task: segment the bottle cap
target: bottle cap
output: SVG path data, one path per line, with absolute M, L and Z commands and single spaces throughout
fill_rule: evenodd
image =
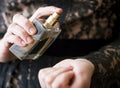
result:
M 49 27 L 54 25 L 59 17 L 61 17 L 59 16 L 61 15 L 56 12 L 54 13 L 50 16 L 48 18 L 43 25 L 48 28 Z

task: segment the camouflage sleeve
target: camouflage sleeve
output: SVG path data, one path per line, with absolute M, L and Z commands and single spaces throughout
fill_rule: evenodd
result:
M 72 20 L 78 18 L 85 17 L 91 15 L 94 11 L 98 9 L 98 6 L 99 8 L 102 4 L 102 0 L 73 0 L 73 1 L 70 8 L 69 8 L 67 13 L 66 16 L 68 19 L 65 20 Z
M 97 51 L 95 52 L 90 53 L 90 54 L 85 56 L 85 58 L 86 58 L 92 62 L 95 66 L 95 73 L 99 73 L 103 75 L 105 74 L 118 73 L 120 74 L 120 63 L 119 65 L 120 61 L 120 37 L 119 37 L 114 41 L 112 41 L 114 42 L 108 45 L 103 47 Z M 72 4 L 71 13 L 68 13 L 71 15 L 67 18 L 70 19 L 75 19 L 75 17 L 84 17 L 88 20 L 91 16 L 87 16 L 90 15 L 97 14 L 95 15 L 98 20 L 99 16 L 101 16 L 101 18 L 107 15 L 107 13 L 103 14 L 103 13 L 108 11 L 109 9 L 110 11 L 115 10 L 113 11 L 114 13 L 116 9 L 115 9 L 116 5 L 120 6 L 118 0 L 116 0 L 113 2 L 110 0 L 74 0 L 74 4 Z M 117 27 L 110 27 L 114 29 L 113 30 L 114 32 L 116 29 L 119 34 L 117 35 L 120 35 L 119 30 L 120 32 L 120 26 L 119 28 Z M 117 22 L 114 24 L 119 23 L 120 19 L 119 18 L 120 16 L 117 14 Z M 92 14 L 88 12 L 92 12 L 94 14 Z M 104 28 L 100 28 L 101 31 Z M 118 24 L 117 24 L 118 27 L 120 25 Z M 99 25 L 95 26 L 98 27 L 98 26 Z M 110 19 L 112 18 L 107 18 Z M 120 12 L 116 12 L 118 13 Z M 112 19 L 111 21 L 113 21 Z M 117 26 L 115 25 L 113 25 L 115 26 Z M 72 18 L 69 18 L 70 17 Z
M 80 12 L 78 12 L 80 16 L 87 16 L 93 12 L 99 7 L 101 6 L 102 2 L 102 0 L 74 0 L 74 4 L 72 4 L 72 10 L 74 11 L 75 10 Z
M 95 52 L 92 53 L 84 57 L 86 58 L 92 62 L 95 66 L 95 75 L 96 73 L 99 74 L 103 74 L 101 75 L 110 74 L 115 74 L 119 75 L 120 73 L 120 32 L 119 35 L 118 39 L 113 42 L 110 44 L 101 48 L 99 51 Z
M 6 31 L 6 27 L 3 16 L 4 16 L 3 12 L 5 9 L 5 7 L 4 0 L 1 0 L 0 3 L 0 37 L 1 39 Z

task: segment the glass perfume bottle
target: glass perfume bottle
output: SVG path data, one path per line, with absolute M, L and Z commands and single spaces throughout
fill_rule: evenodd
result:
M 29 45 L 25 47 L 21 47 L 17 45 L 13 44 L 10 48 L 9 50 L 18 58 L 21 60 L 26 59 L 31 59 L 33 60 L 37 58 L 42 55 L 43 55 L 43 54 L 47 49 L 54 41 L 60 33 L 61 32 L 60 28 L 54 25 L 57 21 L 60 16 L 60 14 L 59 14 L 55 12 L 56 13 L 54 13 L 50 16 L 48 18 L 45 22 L 44 24 L 43 24 L 36 19 L 33 21 L 33 23 L 37 30 L 37 32 L 33 37 L 33 38 L 35 41 L 31 44 L 29 44 Z

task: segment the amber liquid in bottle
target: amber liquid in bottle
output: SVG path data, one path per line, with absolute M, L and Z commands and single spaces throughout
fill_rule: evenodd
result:
M 61 14 L 59 14 L 55 12 L 56 13 L 54 13 L 50 16 L 48 18 L 45 22 L 44 24 L 43 24 L 36 19 L 33 21 L 33 23 L 37 30 L 37 34 L 34 35 L 33 38 L 35 41 L 31 44 L 29 44 L 29 45 L 25 47 L 21 47 L 17 45 L 13 44 L 10 48 L 9 50 L 18 58 L 21 60 L 26 59 L 32 59 L 32 60 L 36 59 L 42 55 L 43 55 L 43 54 L 54 41 L 60 33 L 61 32 L 60 28 L 54 25 L 57 21 L 60 15 Z

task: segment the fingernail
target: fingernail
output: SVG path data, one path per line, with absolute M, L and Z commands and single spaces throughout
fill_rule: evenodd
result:
M 28 38 L 27 36 L 27 42 L 30 43 L 33 41 L 33 38 L 29 36 Z
M 34 28 L 30 28 L 29 30 L 30 34 L 33 34 L 31 35 L 35 34 L 36 30 Z

